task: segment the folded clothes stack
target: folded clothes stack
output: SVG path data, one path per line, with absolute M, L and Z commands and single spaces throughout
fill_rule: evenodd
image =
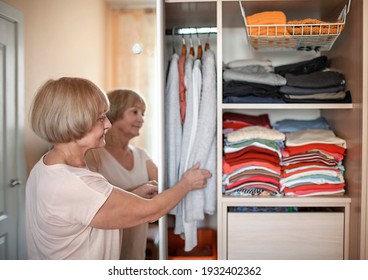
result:
M 330 69 L 330 62 L 326 56 L 320 56 L 311 59 L 289 64 L 281 65 L 274 67 L 269 59 L 245 59 L 232 61 L 224 65 L 223 78 L 223 102 L 226 103 L 352 103 L 352 98 L 350 92 L 346 90 L 345 76 L 341 73 Z
M 282 95 L 279 91 L 279 87 L 286 84 L 286 79 L 281 75 L 274 72 L 274 68 L 271 61 L 267 59 L 238 59 L 230 62 L 224 65 L 223 78 L 223 93 L 224 103 L 284 103 L 282 99 Z
M 347 149 L 345 140 L 335 135 L 324 117 L 306 120 L 292 119 L 283 119 L 270 126 L 268 114 L 263 114 L 255 116 L 228 112 L 223 117 L 224 121 L 223 174 L 222 181 L 224 194 L 231 196 L 305 196 L 328 195 L 341 195 L 345 192 L 344 169 L 343 162 Z
M 280 195 L 280 171 L 281 151 L 284 145 L 285 135 L 282 133 L 270 128 L 254 125 L 256 126 L 248 126 L 229 133 L 225 135 L 225 139 L 223 165 L 223 190 L 225 194 L 235 196 L 263 196 Z
M 287 102 L 299 103 L 301 102 L 306 103 L 326 102 L 328 103 L 351 102 L 350 91 L 345 92 L 345 79 L 342 73 L 329 70 L 318 71 L 307 74 L 296 75 L 294 74 L 286 74 L 285 77 L 288 83 L 284 86 L 280 87 L 280 92 L 284 94 L 283 99 Z
M 280 190 L 287 196 L 304 196 L 327 195 L 340 195 L 345 192 L 344 169 L 342 162 L 346 152 L 346 141 L 336 136 L 332 130 L 322 129 L 305 129 L 295 132 L 286 133 L 285 147 L 282 152 Z

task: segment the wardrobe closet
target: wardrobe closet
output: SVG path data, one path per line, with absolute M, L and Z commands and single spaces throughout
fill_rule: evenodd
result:
M 368 60 L 367 56 L 368 42 L 368 2 L 359 0 L 324 0 L 240 1 L 221 0 L 215 1 L 189 1 L 167 0 L 158 2 L 160 67 L 162 73 L 160 88 L 163 105 L 165 100 L 166 75 L 169 61 L 173 50 L 173 41 L 179 53 L 182 37 L 189 41 L 188 35 L 177 35 L 167 32 L 183 27 L 216 27 L 216 33 L 199 35 L 203 44 L 209 39 L 210 47 L 215 53 L 217 77 L 216 101 L 217 107 L 216 155 L 217 205 L 215 214 L 205 218 L 203 225 L 217 230 L 217 259 L 368 259 L 367 177 L 368 137 L 368 85 Z M 346 153 L 343 160 L 345 185 L 343 195 L 287 196 L 231 196 L 223 193 L 223 171 L 224 143 L 223 118 L 225 113 L 245 114 L 249 116 L 267 115 L 272 125 L 283 119 L 312 120 L 320 117 L 324 118 L 337 136 L 346 141 Z M 333 69 L 344 74 L 346 88 L 351 92 L 351 102 L 281 103 L 263 102 L 251 103 L 223 103 L 223 76 L 225 65 L 232 61 L 248 59 L 270 59 L 274 65 L 284 65 L 312 59 L 321 56 L 327 56 Z M 243 6 L 245 16 L 265 11 L 283 11 L 288 19 L 303 19 L 310 18 L 328 21 L 336 20 L 345 8 L 346 14 L 345 23 L 341 32 L 323 46 L 320 41 L 308 43 L 306 47 L 297 42 L 295 47 L 285 46 L 270 39 L 271 47 L 262 48 L 251 43 L 239 4 Z M 168 222 L 164 218 L 161 222 L 161 258 L 167 258 L 165 239 L 167 235 Z M 299 211 L 250 212 L 233 210 L 245 208 L 295 208 Z M 167 163 L 161 165 L 161 178 L 166 178 Z M 163 112 L 162 120 L 163 132 L 165 125 L 165 117 Z M 162 149 L 166 150 L 164 133 Z M 197 35 L 192 35 L 195 43 Z M 161 161 L 165 162 L 164 154 Z

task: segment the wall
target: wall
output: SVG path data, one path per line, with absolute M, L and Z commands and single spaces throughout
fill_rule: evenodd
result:
M 138 93 L 143 96 L 146 102 L 146 108 L 143 128 L 140 132 L 140 136 L 132 139 L 129 143 L 145 148 L 154 162 L 158 163 L 159 153 L 157 148 L 160 138 L 151 136 L 157 134 L 159 121 L 158 112 L 159 93 L 157 90 L 157 71 L 155 71 L 156 61 L 156 12 L 155 8 L 145 8 L 133 9 L 133 7 L 139 3 L 129 3 L 130 8 L 119 7 L 115 8 L 111 6 L 107 8 L 107 17 L 108 21 L 107 28 L 107 67 L 106 90 L 121 88 L 130 89 Z M 141 52 L 133 52 L 133 46 L 138 44 L 141 48 Z
M 26 110 L 25 117 L 25 149 L 28 172 L 48 148 L 48 145 L 34 134 L 30 127 L 28 119 L 30 105 L 37 90 L 47 79 L 65 76 L 77 76 L 87 78 L 104 88 L 105 84 L 105 31 L 106 17 L 105 0 L 1 0 L 5 3 L 24 13 L 25 49 L 25 106 Z

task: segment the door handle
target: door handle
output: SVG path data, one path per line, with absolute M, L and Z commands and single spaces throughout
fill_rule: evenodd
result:
M 10 182 L 10 187 L 14 187 L 18 185 L 22 184 L 22 181 L 18 179 L 12 179 Z

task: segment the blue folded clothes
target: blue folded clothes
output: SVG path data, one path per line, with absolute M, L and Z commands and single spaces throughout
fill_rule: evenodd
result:
M 277 121 L 273 126 L 273 128 L 279 131 L 284 133 L 295 132 L 306 129 L 322 129 L 327 130 L 331 129 L 325 118 L 321 117 L 317 118 L 312 120 L 309 120 L 286 119 L 279 121 Z

